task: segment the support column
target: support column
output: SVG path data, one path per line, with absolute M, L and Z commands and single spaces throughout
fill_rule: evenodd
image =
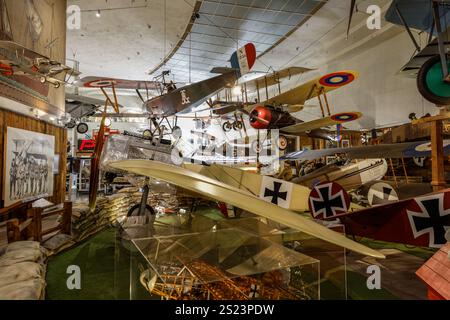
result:
M 437 191 L 441 190 L 445 188 L 445 175 L 444 166 L 443 143 L 442 131 L 443 126 L 442 121 L 443 120 L 431 121 L 431 138 L 432 160 L 432 183 L 433 191 Z

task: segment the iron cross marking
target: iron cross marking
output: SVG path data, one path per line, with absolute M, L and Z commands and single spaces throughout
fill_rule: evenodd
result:
M 324 218 L 334 217 L 335 213 L 335 209 L 341 209 L 346 212 L 346 206 L 342 194 L 340 193 L 331 196 L 331 198 L 329 197 L 329 193 L 331 186 L 325 186 L 327 187 L 317 188 L 320 194 L 320 199 L 315 198 L 311 198 L 313 208 L 316 213 L 324 209 Z
M 442 245 L 447 242 L 445 238 L 446 228 L 444 227 L 450 227 L 450 212 L 446 213 L 448 214 L 441 215 L 440 201 L 444 200 L 440 198 L 435 198 L 420 201 L 426 212 L 422 212 L 425 215 L 421 216 L 410 214 L 417 234 L 428 233 L 430 238 L 430 246 L 434 247 Z
M 376 195 L 375 193 L 373 197 L 372 203 L 378 203 L 378 202 L 374 200 L 376 200 L 380 201 L 384 200 L 388 201 L 391 194 L 393 190 L 393 189 L 385 187 L 383 187 L 383 198 L 378 197 L 377 193 Z
M 249 296 L 250 298 L 254 298 L 259 297 L 259 291 L 257 291 L 261 288 L 257 285 L 253 284 L 251 284 L 251 288 Z
M 264 195 L 264 197 L 272 197 L 271 203 L 278 205 L 278 199 L 280 198 L 286 201 L 288 192 L 280 192 L 280 191 L 282 184 L 282 183 L 274 181 L 274 190 L 270 190 L 269 188 L 265 188 Z

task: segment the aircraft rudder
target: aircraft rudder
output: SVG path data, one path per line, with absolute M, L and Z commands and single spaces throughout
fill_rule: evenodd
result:
M 240 48 L 232 54 L 230 61 L 232 68 L 239 71 L 239 76 L 245 75 L 247 73 L 251 70 L 256 60 L 256 49 L 253 43 L 247 43 L 246 45 Z

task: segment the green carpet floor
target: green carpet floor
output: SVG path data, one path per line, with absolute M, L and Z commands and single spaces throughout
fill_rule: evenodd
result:
M 136 280 L 129 280 L 139 278 L 134 274 L 129 273 L 137 273 L 137 261 L 141 260 L 141 264 L 145 265 L 139 253 L 132 253 L 116 242 L 116 228 L 109 228 L 48 259 L 46 298 L 50 300 L 79 299 L 97 300 L 108 299 L 149 299 L 149 295 Z M 349 269 L 347 273 L 348 293 L 348 299 L 399 299 L 387 290 L 368 290 L 365 285 L 366 277 Z M 331 276 L 327 279 L 321 279 L 321 299 L 345 299 L 345 293 L 342 287 L 342 274 L 335 277 Z M 427 260 L 435 251 L 363 239 L 362 243 L 374 248 L 394 248 Z M 68 290 L 66 282 L 68 277 L 67 268 L 71 265 L 78 265 L 81 270 L 81 290 Z M 217 210 L 206 210 L 206 214 L 214 218 L 218 218 Z
M 47 279 L 46 298 L 50 300 L 81 299 L 91 300 L 114 299 L 130 299 L 130 293 L 129 281 L 130 275 L 130 253 L 126 250 L 115 244 L 116 228 L 109 228 L 89 238 L 73 247 L 54 256 L 49 258 L 47 272 Z M 67 274 L 67 268 L 71 265 L 76 265 L 80 267 L 81 273 L 81 289 L 68 290 L 66 282 L 70 274 Z M 134 294 L 140 294 L 144 293 L 141 298 L 145 298 L 145 293 L 143 289 Z

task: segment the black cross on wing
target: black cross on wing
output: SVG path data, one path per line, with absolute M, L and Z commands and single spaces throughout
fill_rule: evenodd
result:
M 415 200 L 422 212 L 407 211 L 408 216 L 414 237 L 417 238 L 422 235 L 427 234 L 429 235 L 429 247 L 439 248 L 447 242 L 445 238 L 446 230 L 450 229 L 450 208 L 445 209 L 444 204 L 444 199 L 445 193 L 439 194 L 421 198 Z
M 269 188 L 265 188 L 264 195 L 264 197 L 272 197 L 271 202 L 272 203 L 278 205 L 278 199 L 280 198 L 286 201 L 287 199 L 288 192 L 280 192 L 282 185 L 282 183 L 275 181 L 274 182 L 274 190 L 270 190 Z
M 331 183 L 318 186 L 315 187 L 318 193 L 318 197 L 310 197 L 311 205 L 313 212 L 314 218 L 322 213 L 324 218 L 328 218 L 337 215 L 338 211 L 345 212 L 347 211 L 347 207 L 342 190 L 337 193 L 333 195 L 331 189 L 332 185 Z

